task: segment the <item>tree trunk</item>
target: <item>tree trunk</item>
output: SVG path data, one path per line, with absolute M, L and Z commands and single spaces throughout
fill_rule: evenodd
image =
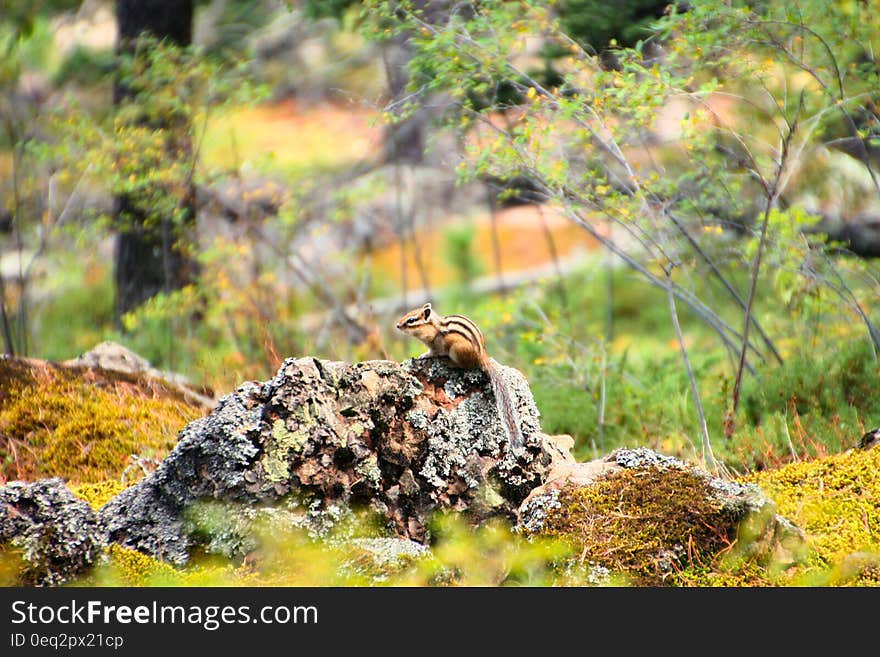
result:
M 423 162 L 428 124 L 432 114 L 436 109 L 431 109 L 424 101 L 412 114 L 402 121 L 386 126 L 384 138 L 384 158 L 386 162 L 417 164 Z M 401 103 L 406 96 L 409 79 L 408 65 L 413 53 L 409 34 L 400 34 L 385 51 L 384 60 L 390 98 L 395 104 Z M 453 4 L 448 0 L 415 0 L 413 7 L 420 12 L 420 18 L 428 24 L 440 26 L 448 21 Z
M 119 232 L 115 252 L 115 286 L 114 318 L 118 324 L 121 317 L 158 293 L 178 289 L 192 281 L 197 271 L 195 264 L 178 244 L 180 236 L 195 224 L 195 188 L 190 182 L 188 188 L 178 192 L 177 206 L 184 210 L 183 225 L 175 225 L 170 217 L 161 216 L 148 221 L 149 207 L 146 201 L 130 194 L 117 195 L 114 204 L 114 222 Z M 119 32 L 117 52 L 133 54 L 138 36 L 147 33 L 180 46 L 190 45 L 192 37 L 193 0 L 116 0 L 116 10 Z M 187 125 L 175 125 L 174 144 L 188 151 Z M 114 90 L 114 104 L 119 105 L 131 95 L 123 80 L 117 80 Z
M 391 162 L 417 164 L 424 160 L 425 138 L 428 119 L 427 108 L 422 104 L 408 117 L 400 121 L 386 125 L 383 142 L 384 148 L 384 161 Z M 397 37 L 391 45 L 386 48 L 383 55 L 389 95 L 394 103 L 400 103 L 406 95 L 409 76 L 407 68 L 412 55 L 412 48 L 409 42 L 409 35 L 405 34 Z

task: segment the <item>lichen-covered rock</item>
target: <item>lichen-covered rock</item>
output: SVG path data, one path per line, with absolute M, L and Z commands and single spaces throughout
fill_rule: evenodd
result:
M 58 585 L 85 571 L 102 555 L 107 536 L 95 512 L 86 502 L 76 498 L 65 486 L 60 478 L 42 480 L 34 483 L 12 482 L 0 488 L 0 554 L 5 553 L 4 558 L 18 558 L 21 562 L 15 566 L 15 578 L 19 584 Z
M 260 451 L 258 447 L 262 412 L 260 401 L 264 386 L 248 382 L 221 400 L 214 412 L 189 424 L 181 431 L 178 444 L 153 473 L 109 501 L 100 511 L 112 541 L 174 563 L 185 563 L 193 541 L 189 535 L 197 529 L 183 514 L 195 501 L 207 499 L 234 500 L 252 497 L 246 490 L 245 475 Z
M 561 463 L 548 474 L 546 483 L 535 488 L 519 509 L 519 528 L 526 533 L 556 536 L 576 544 L 584 562 L 624 574 L 639 584 L 675 583 L 677 574 L 687 568 L 705 569 L 718 566 L 723 557 L 735 555 L 740 560 L 753 559 L 785 568 L 803 557 L 806 549 L 805 535 L 799 528 L 777 514 L 775 504 L 755 485 L 722 480 L 701 469 L 645 448 L 617 450 L 602 459 L 585 463 Z
M 514 393 L 526 444 L 515 454 L 508 445 L 485 374 L 450 368 L 442 358 L 403 362 L 373 361 L 353 364 L 307 358 L 287 359 L 270 382 L 246 384 L 221 400 L 212 414 L 191 423 L 181 432 L 178 445 L 152 474 L 108 503 L 101 511 L 113 541 L 175 563 L 184 563 L 195 543 L 229 553 L 254 519 L 254 507 L 283 507 L 285 520 L 321 535 L 350 509 L 367 508 L 380 515 L 394 535 L 425 542 L 428 517 L 439 507 L 465 512 L 476 520 L 497 514 L 513 518 L 521 501 L 542 479 L 561 448 L 545 440 L 539 429 L 539 415 L 524 377 L 515 370 L 505 367 L 503 373 Z M 189 511 L 208 499 L 222 503 L 232 519 L 223 527 L 233 530 L 218 544 L 215 536 L 206 535 L 198 514 Z M 245 551 L 249 542 L 242 537 L 240 551 Z

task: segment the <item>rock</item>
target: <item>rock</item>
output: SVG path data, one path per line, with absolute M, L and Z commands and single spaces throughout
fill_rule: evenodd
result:
M 821 220 L 803 231 L 808 234 L 822 234 L 826 236 L 826 241 L 840 245 L 830 249 L 834 251 L 842 250 L 866 258 L 880 258 L 880 216 L 868 214 L 864 214 L 851 217 L 836 217 L 824 213 L 820 213 Z
M 806 538 L 801 530 L 777 514 L 775 505 L 757 486 L 722 480 L 696 467 L 645 448 L 617 450 L 604 458 L 584 463 L 558 463 L 547 475 L 546 482 L 533 490 L 520 507 L 518 526 L 524 533 L 557 536 L 574 543 L 584 562 L 591 566 L 625 573 L 641 584 L 662 584 L 686 567 L 715 565 L 724 556 L 756 560 L 784 568 L 796 563 L 806 552 Z
M 215 402 L 210 391 L 196 389 L 185 377 L 177 373 L 161 371 L 152 367 L 149 361 L 123 346 L 111 341 L 103 341 L 77 358 L 64 361 L 60 364 L 66 367 L 96 368 L 103 370 L 135 375 L 140 375 L 161 380 L 183 394 L 188 401 L 196 402 L 205 407 L 213 407 Z
M 106 534 L 95 513 L 87 503 L 75 497 L 58 477 L 33 483 L 11 482 L 0 488 L 0 553 L 10 548 L 21 557 L 21 563 L 17 573 L 18 584 L 58 585 L 85 571 L 102 555 L 106 540 Z
M 71 359 L 62 363 L 67 366 L 95 367 L 107 370 L 123 372 L 132 374 L 149 372 L 153 369 L 147 360 L 123 346 L 111 341 L 104 341 L 75 359 Z
M 221 400 L 214 412 L 187 425 L 181 432 L 178 444 L 154 472 L 135 485 L 125 490 L 101 508 L 100 513 L 108 530 L 110 540 L 173 563 L 185 563 L 192 542 L 187 533 L 196 529 L 184 517 L 184 510 L 199 500 L 226 499 L 243 499 L 251 485 L 244 476 L 258 452 L 255 440 L 259 433 L 261 409 L 255 400 L 262 391 L 260 384 L 245 384 Z
M 879 444 L 880 444 L 880 427 L 867 432 L 861 437 L 858 443 L 858 449 L 869 449 Z
M 529 491 L 544 480 L 552 461 L 565 461 L 565 447 L 546 438 L 539 431 L 539 415 L 524 377 L 515 370 L 505 367 L 504 374 L 515 394 L 527 448 L 514 454 L 509 450 L 488 381 L 483 372 L 452 369 L 441 358 L 403 362 L 375 361 L 354 364 L 306 358 L 289 358 L 271 381 L 246 383 L 220 401 L 212 413 L 185 426 L 176 447 L 153 473 L 109 502 L 100 511 L 111 540 L 173 563 L 185 563 L 195 545 L 231 556 L 244 554 L 254 546 L 248 536 L 262 509 L 273 508 L 273 521 L 306 529 L 314 536 L 325 535 L 353 510 L 368 510 L 380 517 L 394 536 L 426 543 L 428 518 L 440 507 L 464 513 L 475 522 L 495 515 L 512 518 Z M 227 519 L 218 524 L 216 509 L 220 504 Z M 205 531 L 205 520 L 210 516 L 214 531 Z

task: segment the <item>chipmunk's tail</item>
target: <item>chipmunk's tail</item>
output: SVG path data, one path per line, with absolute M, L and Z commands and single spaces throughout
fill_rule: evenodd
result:
M 485 369 L 490 379 L 497 406 L 510 446 L 516 450 L 524 445 L 524 437 L 520 428 L 519 419 L 511 391 L 502 374 L 500 365 L 494 359 L 488 358 L 488 363 Z

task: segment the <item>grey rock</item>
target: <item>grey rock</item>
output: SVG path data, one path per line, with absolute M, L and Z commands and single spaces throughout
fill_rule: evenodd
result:
M 246 474 L 259 451 L 256 443 L 261 424 L 261 405 L 263 387 L 258 384 L 246 383 L 220 401 L 214 412 L 187 425 L 181 432 L 178 444 L 153 473 L 109 501 L 100 511 L 111 541 L 173 563 L 184 563 L 193 544 L 192 534 L 197 530 L 183 512 L 197 500 L 230 500 L 255 499 L 246 480 Z
M 59 585 L 86 571 L 101 558 L 107 540 L 106 533 L 96 514 L 87 503 L 75 497 L 66 487 L 60 478 L 40 480 L 34 483 L 12 482 L 0 488 L 0 544 L 20 551 L 22 566 L 18 575 L 21 584 L 40 585 Z
M 533 487 L 542 481 L 552 459 L 539 425 L 539 415 L 525 380 L 518 371 L 506 367 L 503 374 L 515 392 L 526 446 L 514 454 L 508 447 L 487 378 L 481 373 L 450 368 L 442 358 L 403 362 L 375 361 L 354 364 L 306 358 L 288 358 L 269 382 L 246 383 L 220 401 L 212 413 L 185 426 L 177 446 L 153 473 L 109 502 L 99 511 L 113 541 L 178 565 L 186 562 L 194 546 L 229 556 L 241 556 L 254 548 L 253 529 L 269 512 L 280 525 L 305 530 L 314 537 L 324 537 L 355 510 L 366 509 L 381 514 L 391 535 L 422 542 L 428 539 L 427 520 L 436 509 L 447 508 L 468 513 L 476 523 L 489 515 L 514 518 L 517 507 Z M 226 517 L 218 521 L 218 507 Z
M 528 533 L 538 533 L 542 528 L 548 512 L 560 507 L 559 496 L 559 489 L 555 488 L 551 488 L 544 494 L 532 496 L 524 502 L 520 515 L 519 522 L 517 526 L 519 530 L 524 530 Z

